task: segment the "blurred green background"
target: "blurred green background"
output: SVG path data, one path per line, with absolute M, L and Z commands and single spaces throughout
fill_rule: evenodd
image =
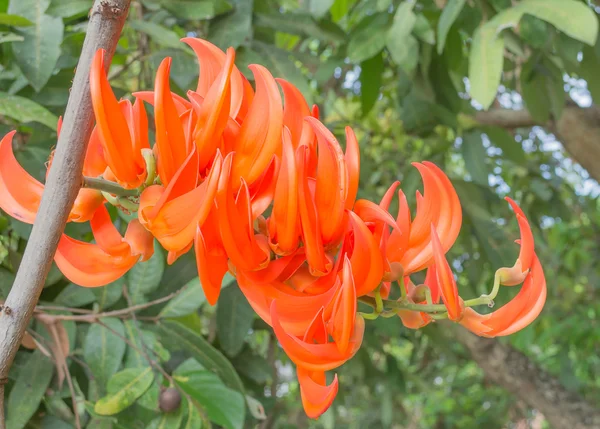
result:
M 548 301 L 539 319 L 519 333 L 499 340 L 481 340 L 442 323 L 414 332 L 403 327 L 399 319 L 382 319 L 369 323 L 361 351 L 339 370 L 340 392 L 331 409 L 316 422 L 304 417 L 294 370 L 266 325 L 255 316 L 237 288 L 226 287 L 216 308 L 205 304 L 192 254 L 167 267 L 160 249 L 151 260 L 134 268 L 127 276 L 103 289 L 83 289 L 71 284 L 53 267 L 39 304 L 58 307 L 61 314 L 75 314 L 80 310 L 109 311 L 161 298 L 187 285 L 182 295 L 139 313 L 136 319 L 113 317 L 94 324 L 66 320 L 51 328 L 36 319 L 28 329 L 38 349 L 19 351 L 8 385 L 8 428 L 75 428 L 75 412 L 84 428 L 223 428 L 405 428 L 409 429 L 492 428 L 600 428 L 600 287 L 599 250 L 600 107 L 600 47 L 597 37 L 599 4 L 591 0 L 134 0 L 109 75 L 118 97 L 153 88 L 154 73 L 163 57 L 172 56 L 171 85 L 179 94 L 195 87 L 199 69 L 192 50 L 178 40 L 186 35 L 206 38 L 222 48 L 236 47 L 238 67 L 251 79 L 247 64 L 258 63 L 295 84 L 320 109 L 323 122 L 343 141 L 343 128 L 350 124 L 359 136 L 362 160 L 360 197 L 378 200 L 393 181 L 399 180 L 411 203 L 422 182 L 411 162 L 430 160 L 442 167 L 451 178 L 462 200 L 464 219 L 461 235 L 449 255 L 456 272 L 461 295 L 469 299 L 489 290 L 495 268 L 513 264 L 517 254 L 518 227 L 503 196 L 515 198 L 530 218 L 548 284 Z M 45 174 L 44 164 L 56 140 L 56 120 L 64 111 L 84 37 L 91 0 L 0 0 L 0 132 L 18 129 L 15 149 L 19 163 L 41 180 Z M 0 214 L 0 295 L 6 297 L 31 228 Z M 152 387 L 131 406 L 111 417 L 94 414 L 94 403 L 107 392 L 107 382 L 117 372 L 117 383 L 140 374 Z M 166 375 L 148 366 L 148 356 L 186 388 L 181 406 L 169 414 L 159 410 L 157 398 Z M 87 225 L 68 224 L 67 232 L 74 237 L 90 237 Z M 507 301 L 518 288 L 503 288 L 497 305 Z

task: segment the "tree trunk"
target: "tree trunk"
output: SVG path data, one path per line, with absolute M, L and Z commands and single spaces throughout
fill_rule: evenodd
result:
M 525 355 L 511 346 L 503 344 L 495 339 L 489 339 L 478 337 L 455 324 L 451 334 L 469 350 L 473 358 L 484 371 L 486 378 L 503 387 L 533 408 L 541 412 L 554 429 L 600 429 L 600 410 L 594 407 L 576 393 L 569 391 L 554 377 L 541 369 Z
M 563 145 L 565 149 L 574 160 L 587 170 L 591 177 L 600 183 L 600 106 L 592 106 L 588 108 L 582 108 L 568 102 L 559 121 L 547 124 L 540 123 L 534 120 L 526 110 L 495 109 L 479 112 L 475 115 L 475 119 L 481 124 L 498 126 L 506 128 L 519 128 L 537 126 L 545 127 L 551 131 Z

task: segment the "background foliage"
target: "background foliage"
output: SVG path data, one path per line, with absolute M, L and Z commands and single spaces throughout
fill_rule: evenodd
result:
M 597 41 L 598 6 L 577 0 L 135 0 L 110 71 L 111 81 L 119 96 L 153 87 L 154 72 L 163 56 L 172 56 L 171 83 L 180 94 L 195 85 L 199 68 L 192 53 L 179 39 L 186 36 L 204 37 L 221 47 L 235 46 L 238 66 L 250 78 L 246 65 L 258 62 L 298 86 L 310 101 L 319 104 L 324 122 L 341 137 L 345 125 L 354 126 L 360 138 L 362 159 L 361 195 L 378 199 L 393 180 L 401 180 L 409 199 L 421 182 L 411 162 L 431 159 L 449 173 L 463 202 L 464 224 L 459 240 L 451 253 L 464 297 L 488 291 L 494 269 L 513 262 L 518 250 L 511 242 L 519 232 L 503 196 L 516 197 L 532 221 L 549 288 L 548 303 L 540 318 L 530 327 L 505 340 L 592 403 L 600 403 L 599 307 L 599 244 L 598 184 L 567 154 L 546 127 L 528 127 L 511 130 L 479 123 L 475 115 L 483 108 L 526 109 L 539 124 L 557 122 L 570 102 L 588 106 L 600 98 L 600 45 Z M 369 323 L 362 351 L 340 370 L 341 390 L 332 409 L 317 422 L 305 419 L 293 370 L 264 323 L 257 319 L 237 288 L 227 287 L 215 309 L 206 304 L 191 254 L 168 266 L 159 248 L 153 258 L 106 288 L 86 289 L 70 284 L 53 268 L 41 298 L 40 309 L 12 369 L 8 387 L 8 428 L 73 428 L 76 413 L 83 428 L 198 428 L 212 425 L 227 428 L 450 428 L 543 427 L 545 420 L 520 399 L 491 384 L 462 347 L 438 325 L 413 333 L 394 318 Z M 17 157 L 29 172 L 43 180 L 46 159 L 56 140 L 56 121 L 65 108 L 92 0 L 0 0 L 0 132 L 18 128 Z M 31 227 L 0 214 L 0 296 L 8 293 Z M 183 392 L 181 406 L 169 414 L 158 409 L 160 387 L 174 382 Z M 86 225 L 69 224 L 66 232 L 78 238 L 91 237 Z M 134 315 L 128 307 L 147 304 L 147 308 Z M 122 213 L 111 213 L 123 225 Z

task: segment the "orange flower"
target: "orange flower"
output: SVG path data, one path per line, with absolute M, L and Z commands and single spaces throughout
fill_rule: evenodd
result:
M 103 204 L 96 211 L 90 222 L 96 243 L 94 244 L 79 241 L 67 236 L 63 235 L 58 245 L 55 261 L 59 269 L 70 281 L 81 286 L 90 287 L 102 286 L 114 281 L 121 277 L 139 261 L 144 261 L 150 258 L 154 252 L 152 235 L 144 229 L 138 221 L 134 220 L 129 223 L 125 237 L 121 236 L 111 220 L 106 208 Z

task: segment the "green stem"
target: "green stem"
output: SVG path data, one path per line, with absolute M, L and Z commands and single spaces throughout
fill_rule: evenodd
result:
M 108 181 L 103 179 L 87 177 L 84 176 L 82 186 L 84 188 L 94 189 L 106 192 L 115 195 L 124 197 L 133 196 L 138 196 L 140 192 L 136 189 L 128 190 L 123 188 L 118 184 L 114 182 Z

